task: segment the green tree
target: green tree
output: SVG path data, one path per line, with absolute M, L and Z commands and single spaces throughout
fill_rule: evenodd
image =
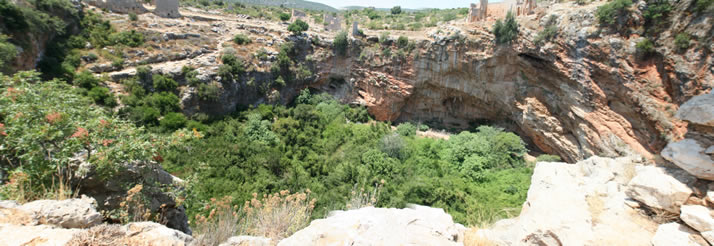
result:
M 391 8 L 391 14 L 394 15 L 398 15 L 402 13 L 402 9 L 401 6 L 395 6 Z
M 173 79 L 163 75 L 159 74 L 155 74 L 152 76 L 153 86 L 156 91 L 166 91 L 171 92 L 177 89 L 178 87 L 178 83 Z
M 0 72 L 9 72 L 10 68 L 9 66 L 12 61 L 16 57 L 17 53 L 17 48 L 12 43 L 8 42 L 8 36 L 4 35 L 5 34 L 0 34 Z
M 349 45 L 346 31 L 342 31 L 337 34 L 333 42 L 333 44 L 336 54 L 343 56 L 347 54 L 347 50 Z
M 288 31 L 292 32 L 295 35 L 299 35 L 303 33 L 301 32 L 307 31 L 309 28 L 309 24 L 299 19 L 295 21 L 288 26 Z
M 280 13 L 279 15 L 279 19 L 282 21 L 286 21 L 290 20 L 291 16 L 291 14 L 287 13 Z
M 632 5 L 632 0 L 614 0 L 598 7 L 595 14 L 600 23 L 610 25 L 615 24 L 618 18 L 628 12 L 628 8 Z
M 495 36 L 497 44 L 506 44 L 510 43 L 517 38 L 519 32 L 519 28 L 517 23 L 515 17 L 511 11 L 509 11 L 506 16 L 504 20 L 497 20 L 493 27 L 493 32 Z
M 187 120 L 185 116 L 181 113 L 172 112 L 167 114 L 160 121 L 160 126 L 167 131 L 171 131 L 179 129 L 185 127 L 187 123 Z

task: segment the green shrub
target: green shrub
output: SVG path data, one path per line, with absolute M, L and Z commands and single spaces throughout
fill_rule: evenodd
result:
M 221 60 L 223 64 L 219 67 L 218 75 L 225 79 L 230 80 L 239 78 L 245 71 L 245 65 L 243 61 L 237 57 L 236 57 L 234 53 L 230 52 L 226 52 L 221 56 Z
M 166 91 L 171 92 L 177 89 L 178 87 L 178 83 L 174 80 L 171 78 L 158 74 L 154 74 L 152 77 L 153 84 L 153 88 L 157 91 Z
M 295 35 L 299 35 L 303 33 L 301 32 L 307 31 L 309 28 L 309 24 L 299 19 L 295 21 L 288 26 L 287 30 L 291 32 Z
M 416 135 L 416 130 L 417 130 L 415 125 L 411 123 L 407 122 L 406 122 L 398 125 L 397 129 L 397 133 L 402 136 L 408 137 Z
M 188 85 L 194 87 L 198 86 L 201 81 L 197 78 L 198 74 L 198 71 L 197 71 L 191 67 L 187 66 L 183 66 L 185 67 L 182 67 L 182 73 Z
M 397 47 L 401 49 L 406 48 L 408 46 L 409 42 L 408 37 L 404 36 L 399 36 L 398 40 L 397 41 Z
M 206 84 L 200 84 L 198 88 L 198 94 L 201 99 L 207 101 L 216 101 L 220 98 L 221 89 L 219 85 L 215 83 L 208 83 Z
M 691 37 L 686 33 L 679 33 L 675 38 L 675 45 L 678 49 L 683 50 L 684 50 L 688 49 L 690 45 L 690 41 Z
M 672 5 L 666 0 L 658 0 L 648 3 L 646 8 L 642 13 L 645 20 L 648 25 L 657 26 L 662 24 L 666 20 L 664 20 L 668 15 L 672 8 Z
M 714 7 L 714 0 L 697 0 L 695 4 L 695 10 L 699 12 L 704 12 L 702 11 L 710 10 L 713 5 Z
M 276 85 L 278 85 L 278 87 L 283 87 L 287 84 L 286 83 L 283 77 L 282 76 L 278 76 L 278 78 L 276 78 L 274 82 L 275 82 Z
M 333 44 L 336 54 L 343 56 L 347 54 L 347 49 L 349 44 L 348 41 L 347 34 L 345 31 L 341 31 L 343 32 L 338 33 L 335 38 L 333 42 Z
M 242 34 L 238 34 L 234 37 L 233 41 L 237 44 L 241 45 L 248 44 L 249 44 L 253 41 L 246 35 Z
M 504 20 L 497 20 L 493 27 L 493 32 L 495 36 L 496 42 L 498 44 L 506 44 L 511 42 L 517 38 L 519 32 L 518 28 L 519 28 L 517 23 L 515 17 L 511 11 L 509 11 L 506 16 Z
M 287 13 L 280 13 L 279 15 L 279 19 L 282 21 L 287 21 L 291 19 L 291 14 Z
M 0 72 L 10 72 L 10 64 L 15 58 L 17 54 L 17 48 L 11 43 L 7 41 L 8 37 L 4 34 L 0 34 Z
M 138 20 L 138 17 L 136 13 L 129 13 L 129 20 L 133 22 Z
M 636 48 L 638 52 L 645 56 L 651 54 L 655 52 L 655 50 L 654 43 L 648 39 L 647 40 L 646 38 L 641 41 L 637 43 L 636 44 Z
M 90 72 L 86 70 L 84 70 L 74 76 L 74 80 L 73 84 L 80 87 L 88 90 L 98 86 L 100 81 Z
M 145 105 L 159 110 L 161 114 L 165 114 L 170 112 L 174 112 L 180 109 L 179 104 L 179 100 L 177 96 L 172 93 L 168 92 L 162 92 L 158 93 L 154 93 L 144 98 L 145 101 Z
M 595 15 L 601 24 L 607 24 L 611 25 L 616 23 L 618 17 L 628 12 L 628 8 L 632 5 L 632 0 L 615 0 L 605 4 L 597 8 Z
M 379 38 L 379 43 L 383 45 L 388 45 L 391 41 L 390 37 L 390 33 L 388 32 L 381 32 Z
M 126 45 L 132 47 L 137 47 L 141 46 L 144 42 L 144 36 L 142 33 L 132 30 L 130 31 L 123 31 L 118 33 L 114 33 L 109 35 L 109 39 L 112 44 L 119 44 Z
M 159 110 L 149 106 L 140 106 L 131 108 L 131 112 L 129 114 L 129 119 L 138 124 L 147 125 L 157 125 L 159 121 L 158 120 L 161 114 Z
M 173 112 L 165 115 L 160 121 L 160 127 L 167 131 L 173 131 L 185 127 L 187 123 L 187 119 L 186 118 L 182 113 L 177 113 Z
M 553 15 L 551 15 L 546 23 L 545 27 L 542 31 L 538 33 L 534 41 L 537 45 L 541 45 L 545 42 L 549 42 L 550 41 L 556 37 L 558 33 L 557 20 L 557 16 Z
M 88 92 L 88 96 L 93 99 L 94 102 L 98 104 L 104 105 L 110 107 L 114 107 L 118 104 L 115 98 L 111 92 L 108 88 L 98 86 L 93 88 Z

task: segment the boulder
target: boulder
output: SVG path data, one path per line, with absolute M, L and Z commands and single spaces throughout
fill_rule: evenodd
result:
M 700 232 L 701 236 L 710 244 L 714 244 L 714 231 L 708 231 L 704 232 Z
M 35 225 L 40 224 L 53 225 L 65 228 L 86 228 L 101 224 L 103 216 L 97 212 L 95 199 L 84 196 L 78 199 L 56 200 L 41 200 L 33 201 L 17 207 L 11 208 L 0 209 L 0 222 L 22 225 Z
M 329 218 L 314 220 L 310 225 L 278 243 L 279 246 L 322 245 L 459 245 L 463 240 L 463 233 L 465 229 L 462 225 L 454 223 L 451 216 L 445 213 L 443 209 L 415 205 L 411 205 L 405 209 L 367 207 L 354 210 L 333 212 Z
M 705 150 L 695 139 L 686 139 L 679 141 L 670 143 L 665 147 L 661 153 L 661 156 L 700 179 L 714 180 L 714 162 L 710 156 L 705 154 Z
M 635 158 L 613 158 L 592 157 L 574 164 L 555 162 L 540 162 L 536 164 L 527 197 L 519 216 L 515 218 L 496 222 L 491 228 L 477 231 L 477 235 L 501 245 L 618 245 L 625 240 L 632 245 L 645 245 L 649 244 L 657 224 L 648 221 L 636 210 L 626 204 L 630 202 L 624 191 L 627 183 L 634 173 L 634 166 L 642 160 Z
M 59 228 L 48 225 L 26 226 L 10 224 L 0 224 L 0 245 L 6 246 L 19 245 L 34 245 L 39 246 L 44 245 L 49 246 L 62 245 L 66 245 L 69 240 L 72 239 L 73 235 L 81 231 L 81 229 L 69 229 Z
M 711 211 L 707 208 L 703 206 L 699 205 L 686 205 L 681 207 L 681 211 L 680 218 L 688 225 L 698 231 L 703 232 L 710 231 L 714 230 L 714 219 L 711 215 Z
M 151 246 L 149 245 L 164 246 L 183 246 L 188 245 L 193 241 L 192 237 L 180 231 L 172 229 L 157 223 L 151 222 L 136 222 L 134 223 L 130 223 L 124 226 L 125 233 L 128 236 L 126 244 L 131 245 L 144 245 Z
M 710 126 L 714 126 L 714 93 L 705 94 L 693 97 L 689 100 L 680 106 L 679 110 L 677 112 L 676 117 L 683 120 L 696 124 Z
M 685 226 L 678 223 L 670 223 L 666 224 L 663 224 L 659 226 L 652 240 L 652 246 L 671 246 L 675 245 L 682 246 L 692 246 L 707 245 L 706 242 L 702 242 L 696 237 L 696 232 Z
M 636 200 L 650 207 L 662 209 L 679 214 L 680 206 L 685 203 L 693 191 L 688 186 L 666 172 L 665 168 L 650 166 L 646 166 L 637 171 L 637 175 L 628 183 L 627 195 Z
M 235 236 L 230 238 L 225 242 L 220 244 L 219 246 L 270 246 L 272 245 L 271 240 L 270 238 L 259 237 L 249 236 Z

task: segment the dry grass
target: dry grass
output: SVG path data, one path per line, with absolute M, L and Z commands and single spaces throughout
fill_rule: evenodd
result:
M 357 185 L 355 184 L 351 192 L 351 196 L 350 200 L 346 204 L 346 209 L 350 210 L 354 209 L 358 209 L 364 207 L 374 206 L 377 204 L 380 193 L 385 182 L 382 178 L 378 184 L 375 184 L 375 188 L 371 192 L 367 191 L 363 188 L 357 189 Z
M 74 234 L 72 238 L 68 241 L 66 245 L 71 246 L 104 246 L 123 245 L 127 245 L 127 236 L 124 230 L 118 225 L 111 225 L 103 224 Z
M 15 171 L 10 174 L 8 182 L 0 187 L 0 193 L 8 200 L 14 200 L 21 204 L 32 201 L 44 199 L 61 200 L 68 199 L 77 197 L 78 192 L 71 187 L 69 177 L 73 175 L 68 171 L 69 169 L 62 168 L 58 165 L 57 170 L 52 179 L 50 186 L 48 187 L 43 184 L 38 184 L 39 181 L 34 180 L 26 173 L 22 171 Z M 41 187 L 38 189 L 33 187 Z
M 151 214 L 150 209 L 145 207 L 146 199 L 141 192 L 143 188 L 143 185 L 139 184 L 127 191 L 127 195 L 124 199 L 120 204 L 120 216 L 121 222 L 125 224 L 132 222 L 147 221 L 151 219 Z
M 309 198 L 310 191 L 292 194 L 286 190 L 277 193 L 265 195 L 261 198 L 255 193 L 250 201 L 246 201 L 242 208 L 230 205 L 231 197 L 225 197 L 221 200 L 211 199 L 211 203 L 204 208 L 208 215 L 197 215 L 192 224 L 196 241 L 193 245 L 208 246 L 214 246 L 226 241 L 230 237 L 237 234 L 257 236 L 269 238 L 276 242 L 291 235 L 309 224 L 315 200 Z
M 498 244 L 497 243 L 478 234 L 477 231 L 480 229 L 477 227 L 471 227 L 465 232 L 464 233 L 464 246 L 495 246 Z

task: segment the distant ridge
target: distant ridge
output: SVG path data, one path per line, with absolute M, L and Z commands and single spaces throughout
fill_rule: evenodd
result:
M 337 12 L 338 10 L 328 5 L 309 1 L 301 0 L 228 0 L 232 2 L 237 2 L 245 4 L 254 5 L 279 6 L 283 6 L 287 8 L 293 8 L 315 10 L 322 10 L 332 12 Z

